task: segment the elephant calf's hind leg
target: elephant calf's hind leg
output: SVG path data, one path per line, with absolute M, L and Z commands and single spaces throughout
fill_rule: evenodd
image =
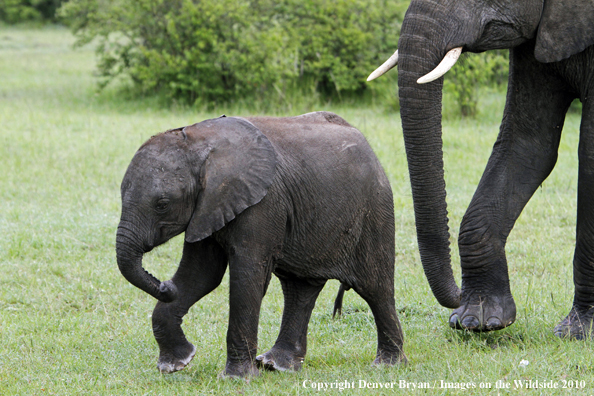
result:
M 375 365 L 388 365 L 403 364 L 407 363 L 407 359 L 404 353 L 403 346 L 403 333 L 396 313 L 393 288 L 389 280 L 377 280 L 365 287 L 355 287 L 355 291 L 367 302 L 371 309 L 377 326 L 378 344 L 376 357 L 373 363 Z
M 300 369 L 307 350 L 307 327 L 317 298 L 325 283 L 317 284 L 312 284 L 306 281 L 295 279 L 280 279 L 285 299 L 282 322 L 280 332 L 276 342 L 272 349 L 256 358 L 258 365 L 269 370 L 285 371 L 290 370 L 296 371 Z
M 377 328 L 378 336 L 378 345 L 376 358 L 372 364 L 376 365 L 382 364 L 387 365 L 404 364 L 408 362 L 403 350 L 403 333 L 396 312 L 393 298 L 387 298 L 383 300 L 370 299 L 366 298 L 366 300 L 370 306 L 374 316 Z

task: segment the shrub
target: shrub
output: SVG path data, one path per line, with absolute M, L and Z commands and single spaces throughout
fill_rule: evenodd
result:
M 2 0 L 0 3 L 0 20 L 10 24 L 31 21 L 55 21 L 56 10 L 60 7 L 62 0 Z
M 211 105 L 218 102 L 232 102 L 242 98 L 278 102 L 295 93 L 318 96 L 323 100 L 361 94 L 369 88 L 364 79 L 397 48 L 398 33 L 406 4 L 384 0 L 248 0 L 241 2 L 234 0 L 135 0 L 72 0 L 64 4 L 61 14 L 71 26 L 81 45 L 97 39 L 98 68 L 102 87 L 118 76 L 128 76 L 142 93 L 164 93 L 170 100 Z M 393 89 L 382 84 L 374 84 L 372 90 Z
M 509 58 L 508 51 L 493 51 L 476 54 L 469 53 L 462 56 L 459 61 L 446 76 L 444 82 L 444 90 L 452 95 L 458 106 L 461 115 L 465 117 L 473 117 L 477 114 L 478 96 L 478 89 L 482 86 L 500 86 L 507 83 Z

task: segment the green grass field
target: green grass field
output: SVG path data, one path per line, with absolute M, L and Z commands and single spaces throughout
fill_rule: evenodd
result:
M 425 393 L 430 394 L 486 394 L 480 386 L 492 385 L 491 394 L 594 394 L 593 342 L 559 340 L 551 329 L 568 313 L 573 295 L 572 268 L 576 209 L 578 114 L 571 114 L 567 119 L 556 168 L 525 209 L 508 241 L 507 251 L 518 316 L 514 326 L 494 333 L 472 334 L 450 330 L 447 323 L 450 311 L 436 304 L 423 274 L 416 246 L 413 211 L 399 116 L 372 108 L 325 106 L 318 108 L 295 108 L 293 114 L 315 110 L 333 110 L 365 133 L 389 175 L 394 193 L 396 217 L 396 303 L 405 335 L 405 349 L 410 363 L 405 367 L 379 368 L 370 366 L 375 354 L 376 336 L 373 318 L 366 304 L 352 291 L 345 296 L 345 313 L 340 320 L 331 320 L 331 310 L 338 283 L 331 280 L 320 296 L 310 322 L 308 352 L 303 369 L 297 373 L 265 373 L 248 381 L 216 379 L 224 367 L 228 304 L 228 281 L 193 307 L 183 323 L 186 334 L 199 350 L 189 368 L 171 375 L 161 375 L 156 368 L 157 349 L 149 319 L 155 300 L 126 282 L 117 269 L 115 257 L 115 234 L 120 212 L 119 183 L 132 156 L 141 143 L 155 133 L 220 115 L 249 115 L 236 109 L 217 109 L 210 113 L 184 108 L 163 108 L 154 100 L 124 100 L 113 87 L 97 94 L 93 80 L 94 58 L 92 48 L 72 49 L 73 37 L 63 28 L 28 29 L 0 27 L 0 395 L 84 394 L 179 395 L 217 394 L 319 394 L 314 384 L 354 383 L 356 389 L 344 390 L 345 394 Z M 457 238 L 459 224 L 482 173 L 498 131 L 504 99 L 503 93 L 483 92 L 479 120 L 459 120 L 447 116 L 444 125 L 446 174 L 455 272 L 458 279 Z M 278 281 L 274 278 L 263 303 L 259 337 L 260 352 L 271 348 L 277 335 L 282 311 L 282 295 Z M 163 280 L 172 276 L 180 257 L 182 241 L 180 236 L 145 257 L 145 267 Z M 550 381 L 560 387 L 580 380 L 586 388 L 530 391 L 513 386 L 517 380 Z M 400 381 L 429 383 L 431 390 L 399 390 Z M 441 380 L 455 384 L 472 383 L 477 387 L 466 391 L 440 388 Z M 395 389 L 359 389 L 364 384 L 395 382 Z M 496 381 L 510 382 L 510 389 L 496 389 Z M 444 114 L 452 113 L 446 100 Z

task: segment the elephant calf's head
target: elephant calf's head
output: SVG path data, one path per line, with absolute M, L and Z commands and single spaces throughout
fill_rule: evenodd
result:
M 172 301 L 175 296 L 175 286 L 170 282 L 161 282 L 142 269 L 142 255 L 184 231 L 186 241 L 192 243 L 203 239 L 220 229 L 246 208 L 259 202 L 265 196 L 274 177 L 276 166 L 276 155 L 270 141 L 254 126 L 244 119 L 227 117 L 205 121 L 188 127 L 168 131 L 153 137 L 140 148 L 132 160 L 122 182 L 122 215 L 118 229 L 116 248 L 119 268 L 126 279 L 136 286 L 162 301 Z

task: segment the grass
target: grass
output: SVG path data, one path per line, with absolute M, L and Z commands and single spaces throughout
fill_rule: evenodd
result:
M 491 393 L 523 394 L 528 391 L 514 388 L 514 380 L 584 381 L 586 389 L 572 392 L 576 394 L 594 393 L 593 344 L 554 338 L 552 328 L 568 313 L 573 295 L 572 268 L 576 208 L 578 115 L 572 113 L 567 119 L 556 168 L 525 209 L 509 239 L 507 247 L 513 291 L 519 311 L 515 325 L 495 333 L 475 334 L 453 331 L 446 325 L 450 311 L 437 305 L 423 275 L 417 251 L 409 183 L 399 117 L 377 109 L 348 106 L 324 106 L 316 110 L 333 110 L 363 131 L 375 149 L 392 182 L 396 215 L 396 302 L 404 332 L 408 367 L 371 368 L 377 344 L 373 317 L 365 303 L 353 292 L 346 293 L 344 318 L 332 321 L 330 313 L 338 283 L 332 280 L 320 295 L 310 323 L 308 357 L 299 373 L 265 373 L 249 381 L 216 379 L 224 367 L 228 303 L 228 281 L 195 305 L 185 319 L 184 329 L 199 351 L 189 368 L 165 377 L 156 370 L 157 347 L 149 324 L 154 300 L 127 283 L 116 268 L 114 244 L 119 215 L 119 183 L 135 150 L 153 133 L 196 122 L 222 114 L 249 115 L 237 109 L 216 109 L 213 113 L 185 108 L 162 108 L 152 99 L 123 100 L 113 88 L 96 94 L 93 77 L 94 57 L 91 48 L 73 49 L 70 33 L 60 28 L 33 29 L 0 27 L 0 394 L 159 394 L 318 394 L 317 383 L 355 382 L 356 389 L 345 391 L 350 394 L 390 394 L 394 389 L 359 389 L 359 384 L 386 382 L 428 383 L 438 388 L 415 391 L 430 394 L 459 394 L 461 390 L 440 388 L 440 381 L 476 384 L 465 394 L 485 394 L 479 383 L 491 383 Z M 498 130 L 505 95 L 495 92 L 483 92 L 479 120 L 459 120 L 448 116 L 444 124 L 444 144 L 454 267 L 459 280 L 456 240 L 460 221 L 482 173 Z M 272 346 L 277 335 L 282 311 L 282 295 L 278 281 L 273 278 L 261 312 L 259 343 L 261 352 Z M 145 266 L 163 280 L 172 276 L 180 257 L 182 240 L 177 238 L 146 256 Z M 497 380 L 511 382 L 511 389 L 494 389 Z M 293 115 L 312 109 L 294 108 Z M 522 360 L 530 361 L 526 367 L 519 367 Z M 446 99 L 444 113 L 451 111 Z

